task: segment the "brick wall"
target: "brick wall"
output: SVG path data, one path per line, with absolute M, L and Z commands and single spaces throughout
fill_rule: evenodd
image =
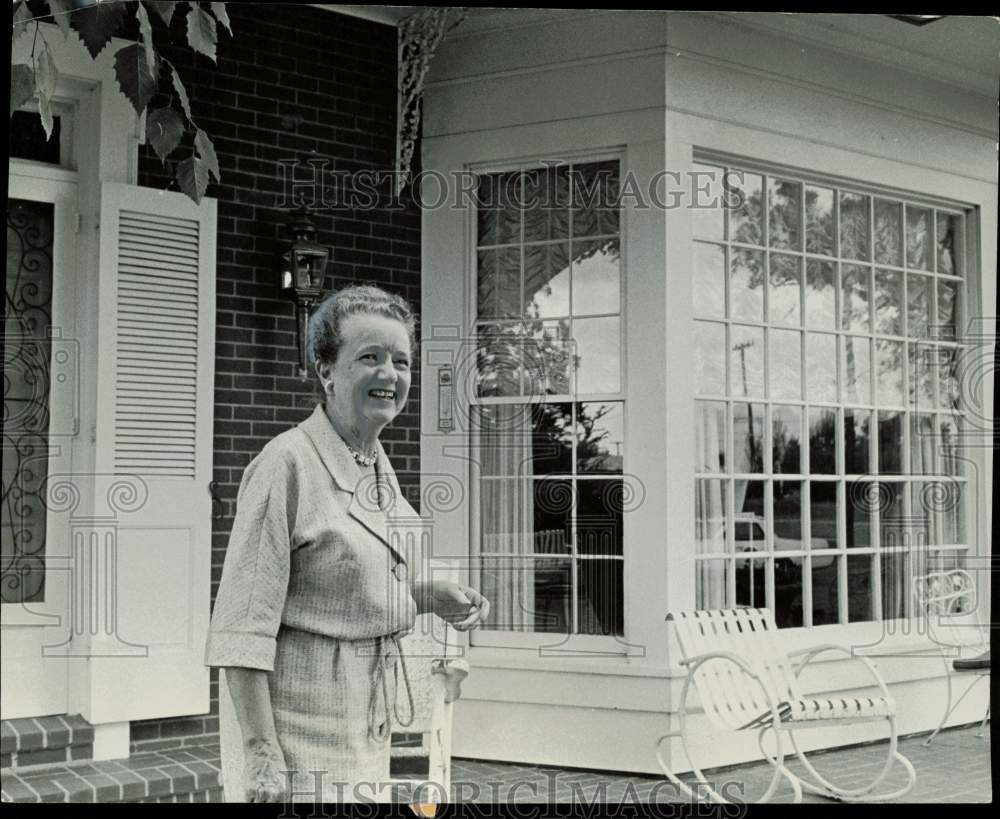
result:
M 210 185 L 207 195 L 218 199 L 218 227 L 214 474 L 222 504 L 214 505 L 212 595 L 214 602 L 242 471 L 269 439 L 300 422 L 311 411 L 319 396 L 312 382 L 299 381 L 293 304 L 276 291 L 276 268 L 287 217 L 280 205 L 284 185 L 279 160 L 299 160 L 303 179 L 312 173 L 306 160 L 327 160 L 329 172 L 391 169 L 395 152 L 396 32 L 391 27 L 305 6 L 230 3 L 228 8 L 235 37 L 220 36 L 217 68 L 207 59 L 164 43 L 163 52 L 180 72 L 191 99 L 193 118 L 213 138 L 221 167 L 222 183 Z M 318 209 L 314 215 L 319 241 L 334 247 L 326 287 L 335 289 L 350 283 L 376 283 L 404 296 L 420 313 L 420 219 L 413 204 L 362 210 Z M 408 408 L 381 436 L 409 500 L 419 509 L 419 368 L 415 368 Z M 131 736 L 134 751 L 213 741 L 217 729 L 217 672 L 212 671 L 212 710 L 209 716 L 133 722 Z M 171 186 L 170 176 L 149 147 L 140 149 L 140 184 L 158 188 Z M 177 15 L 170 32 L 171 43 L 186 43 L 182 15 Z

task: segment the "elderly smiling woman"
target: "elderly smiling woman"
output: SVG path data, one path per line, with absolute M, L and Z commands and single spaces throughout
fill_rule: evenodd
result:
M 223 780 L 227 801 L 379 801 L 388 800 L 389 743 L 399 683 L 408 684 L 397 637 L 413 628 L 415 615 L 432 611 L 461 630 L 472 628 L 487 618 L 490 604 L 476 590 L 446 581 L 414 581 L 405 557 L 391 546 L 386 532 L 392 518 L 417 515 L 405 500 L 378 437 L 405 406 L 410 385 L 415 319 L 406 301 L 373 286 L 349 287 L 325 299 L 309 321 L 309 351 L 326 400 L 304 422 L 271 440 L 245 470 L 206 647 L 206 664 L 221 667 L 219 693 Z

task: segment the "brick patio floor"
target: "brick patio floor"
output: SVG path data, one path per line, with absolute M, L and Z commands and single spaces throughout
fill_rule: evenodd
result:
M 478 761 L 455 758 L 452 764 L 452 801 L 457 802 L 576 802 L 582 804 L 597 802 L 687 802 L 664 777 L 638 776 L 560 768 Z M 992 802 L 989 723 L 984 738 L 977 737 L 978 724 L 941 731 L 929 748 L 922 745 L 927 733 L 900 739 L 899 748 L 918 772 L 915 786 L 901 802 L 931 803 Z M 885 758 L 885 742 L 808 754 L 817 770 L 839 784 L 860 786 L 871 780 Z M 754 801 L 763 793 L 771 777 L 771 766 L 761 762 L 705 772 L 712 784 L 730 782 L 745 801 Z M 892 791 L 906 780 L 898 765 L 879 790 Z M 794 792 L 784 780 L 771 801 L 790 802 Z M 831 802 L 825 798 L 803 793 L 803 802 Z M 788 765 L 794 772 L 801 773 L 801 766 Z

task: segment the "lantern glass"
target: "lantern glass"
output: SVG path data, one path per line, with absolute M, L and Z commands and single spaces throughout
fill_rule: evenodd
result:
M 295 248 L 296 270 L 296 286 L 299 288 L 322 289 L 328 256 L 328 252 L 325 248 L 312 247 L 308 248 Z
M 295 250 L 296 272 L 296 286 L 301 289 L 311 287 L 311 280 L 309 264 L 310 258 L 308 254 L 304 251 L 297 249 Z
M 293 288 L 293 278 L 292 271 L 291 252 L 287 252 L 281 255 L 280 284 L 281 290 L 289 290 Z

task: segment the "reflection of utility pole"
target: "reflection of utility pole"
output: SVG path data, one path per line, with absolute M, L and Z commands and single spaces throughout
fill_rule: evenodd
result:
M 745 352 L 747 348 L 753 346 L 753 339 L 738 343 L 732 348 L 740 353 L 741 361 L 741 368 L 744 396 L 748 397 L 748 389 L 745 359 Z M 747 402 L 749 430 L 750 464 L 750 469 L 752 472 L 756 459 L 756 450 L 754 430 L 754 424 L 752 404 Z
M 616 441 L 614 442 L 616 449 L 616 457 L 620 457 L 621 455 L 621 450 L 622 442 L 620 441 Z

